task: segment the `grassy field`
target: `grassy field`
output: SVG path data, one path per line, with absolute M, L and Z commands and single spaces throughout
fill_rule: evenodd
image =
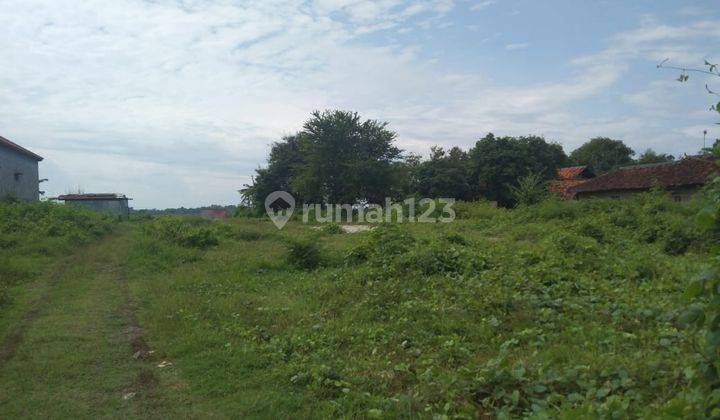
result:
M 0 233 L 15 240 L 1 249 L 7 269 L 0 272 L 5 298 L 0 310 L 0 411 L 1 417 L 147 417 L 292 418 L 327 417 L 389 418 L 562 417 L 567 418 L 700 417 L 696 367 L 699 361 L 692 334 L 676 326 L 678 315 L 687 303 L 681 293 L 706 259 L 710 238 L 694 229 L 692 209 L 649 194 L 633 202 L 546 202 L 530 208 L 508 211 L 481 204 L 457 204 L 458 220 L 445 224 L 400 224 L 380 226 L 369 232 L 345 234 L 292 222 L 279 232 L 269 221 L 244 219 L 212 223 L 185 217 L 118 223 L 95 218 L 91 229 L 74 219 L 56 239 L 67 246 L 42 254 L 43 236 L 22 236 L 21 224 L 0 226 Z M 76 232 L 98 231 L 79 238 Z

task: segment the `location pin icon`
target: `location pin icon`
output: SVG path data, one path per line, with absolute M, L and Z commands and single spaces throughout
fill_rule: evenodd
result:
M 295 200 L 293 196 L 285 191 L 275 191 L 266 196 L 265 205 L 266 212 L 278 229 L 282 229 L 292 216 L 295 208 Z

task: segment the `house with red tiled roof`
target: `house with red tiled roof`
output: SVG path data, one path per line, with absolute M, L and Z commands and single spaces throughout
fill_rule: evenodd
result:
M 669 192 L 675 201 L 687 201 L 705 185 L 709 176 L 720 171 L 714 156 L 688 156 L 678 161 L 662 163 L 624 167 L 609 173 L 597 177 L 572 187 L 567 190 L 568 197 L 580 199 L 590 197 L 617 198 L 626 198 L 637 193 L 647 191 L 656 186 L 660 187 Z
M 569 192 L 570 188 L 580 185 L 595 177 L 595 174 L 586 166 L 574 166 L 572 167 L 565 167 L 557 169 L 557 179 L 552 181 L 548 185 L 548 190 L 565 198 L 572 198 Z

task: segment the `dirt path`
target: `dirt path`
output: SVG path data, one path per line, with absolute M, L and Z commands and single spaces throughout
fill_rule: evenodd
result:
M 16 325 L 6 336 L 0 344 L 0 368 L 15 356 L 17 348 L 23 341 L 25 333 L 30 327 L 44 308 L 53 287 L 55 287 L 66 271 L 69 263 L 68 260 L 64 260 L 59 263 L 50 276 L 50 280 L 47 282 L 46 289 L 41 296 L 32 302 L 31 309 L 27 311 Z
M 127 232 L 121 231 L 119 235 L 111 236 L 61 261 L 46 280 L 39 297 L 31 302 L 17 325 L 0 343 L 0 418 L 81 417 L 144 417 L 162 418 L 176 416 L 172 395 L 163 391 L 163 376 L 171 380 L 172 373 L 160 373 L 138 319 L 126 278 L 125 255 L 131 244 Z

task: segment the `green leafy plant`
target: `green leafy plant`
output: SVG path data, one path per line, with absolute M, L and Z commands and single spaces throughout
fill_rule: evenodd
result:
M 337 223 L 328 223 L 322 226 L 322 231 L 327 234 L 343 234 L 344 232 L 342 228 L 342 226 Z
M 548 195 L 544 180 L 542 175 L 538 173 L 535 173 L 519 178 L 516 186 L 509 186 L 509 189 L 513 198 L 518 205 L 525 206 L 535 204 L 539 202 Z
M 150 236 L 158 238 L 187 247 L 194 248 L 205 249 L 219 244 L 218 236 L 216 231 L 209 221 L 199 218 L 175 216 L 162 216 L 144 225 L 145 232 Z
M 292 242 L 288 246 L 289 250 L 287 256 L 287 262 L 293 267 L 299 269 L 308 270 L 317 268 L 322 263 L 321 250 L 317 242 L 310 240 L 297 240 Z

